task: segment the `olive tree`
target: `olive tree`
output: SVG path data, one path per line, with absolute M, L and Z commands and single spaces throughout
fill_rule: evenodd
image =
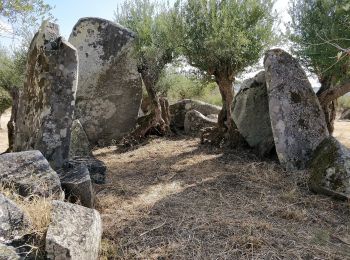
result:
M 169 6 L 156 1 L 144 0 L 127 0 L 115 11 L 115 21 L 120 24 L 135 32 L 136 36 L 135 49 L 134 53 L 138 61 L 138 70 L 141 75 L 142 79 L 152 106 L 151 113 L 142 119 L 139 126 L 134 133 L 138 137 L 144 137 L 149 130 L 156 127 L 160 134 L 166 133 L 169 129 L 169 124 L 167 103 L 165 99 L 160 100 L 156 90 L 156 85 L 166 64 L 170 63 L 177 53 L 176 43 L 178 28 L 174 22 L 176 15 Z
M 272 9 L 274 4 L 272 0 L 187 0 L 189 1 L 176 3 L 181 11 L 182 25 L 182 42 L 181 46 L 184 54 L 191 65 L 201 70 L 214 77 L 221 93 L 223 106 L 218 121 L 219 128 L 225 128 L 229 132 L 235 128 L 231 113 L 234 94 L 233 89 L 233 85 L 236 75 L 257 62 L 264 52 L 274 40 L 273 25 L 276 18 Z
M 318 77 L 321 87 L 317 94 L 321 105 L 325 113 L 327 125 L 330 133 L 334 131 L 333 122 L 335 118 L 336 106 L 336 99 L 350 91 L 350 7 L 349 0 L 293 0 L 289 11 L 292 18 L 292 26 L 291 39 L 293 43 L 294 52 L 300 59 L 305 66 Z

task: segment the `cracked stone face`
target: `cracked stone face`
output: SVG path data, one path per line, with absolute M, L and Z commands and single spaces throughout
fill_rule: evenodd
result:
M 119 139 L 128 133 L 135 127 L 142 96 L 142 90 L 141 79 L 137 69 L 137 61 L 133 56 L 133 49 L 134 33 L 112 22 L 98 18 L 81 18 L 74 27 L 69 40 L 78 50 L 79 64 L 79 80 L 77 93 L 75 117 L 80 121 L 87 135 L 91 145 L 108 145 L 115 140 Z
M 75 103 L 75 95 L 77 84 L 77 72 L 78 62 L 76 49 L 71 44 L 60 37 L 59 32 L 58 25 L 51 23 L 43 23 L 40 29 L 33 39 L 30 46 L 27 63 L 27 73 L 24 86 L 19 99 L 19 103 L 17 115 L 14 142 L 14 151 L 40 150 L 50 163 L 54 169 L 60 168 L 68 159 L 70 136 L 70 131 L 73 119 L 73 115 Z
M 292 56 L 280 49 L 275 49 L 266 52 L 264 63 L 267 88 L 268 94 L 269 110 L 272 130 L 277 154 L 280 162 L 287 170 L 304 169 L 311 158 L 313 152 L 316 148 L 329 134 L 327 129 L 324 115 L 318 100 L 309 82 L 305 73 L 298 62 Z

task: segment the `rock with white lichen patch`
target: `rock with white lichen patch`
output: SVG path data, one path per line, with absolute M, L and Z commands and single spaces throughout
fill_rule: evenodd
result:
M 74 27 L 69 40 L 78 50 L 79 62 L 79 79 L 76 103 L 76 118 L 79 119 L 88 137 L 89 141 L 92 146 L 99 145 L 108 145 L 121 138 L 132 130 L 136 125 L 137 118 L 142 96 L 142 88 L 141 79 L 137 69 L 137 61 L 133 56 L 133 45 L 135 37 L 134 33 L 113 22 L 102 19 L 89 17 L 80 19 Z
M 101 240 L 102 230 L 102 225 L 100 215 L 96 210 L 91 209 L 77 205 L 58 201 L 53 201 L 52 206 L 51 222 L 48 229 L 46 237 L 46 251 L 48 259 L 56 260 L 63 259 L 86 260 L 93 260 L 97 259 Z
M 58 25 L 48 22 L 44 22 L 40 29 L 33 39 L 28 53 L 26 78 L 24 86 L 19 99 L 19 104 L 15 122 L 14 151 L 36 150 L 40 150 L 50 163 L 54 169 L 58 169 L 68 160 L 70 137 L 70 131 L 73 119 L 73 115 L 75 103 L 75 95 L 77 84 L 77 72 L 78 62 L 76 49 L 71 44 L 60 37 Z
M 317 98 L 305 73 L 298 62 L 291 55 L 280 49 L 274 49 L 267 52 L 265 55 L 264 63 L 269 103 L 269 111 L 276 150 L 279 160 L 284 167 L 289 170 L 301 169 L 305 168 L 313 153 L 317 146 L 329 135 L 326 124 L 324 114 Z

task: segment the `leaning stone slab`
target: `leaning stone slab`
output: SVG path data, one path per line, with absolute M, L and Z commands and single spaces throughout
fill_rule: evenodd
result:
M 5 245 L 0 243 L 0 260 L 19 260 L 20 258 L 17 254 L 14 248 L 10 246 Z
M 36 150 L 40 150 L 50 163 L 54 169 L 60 168 L 68 159 L 71 125 L 73 120 L 73 116 L 75 101 L 75 95 L 77 84 L 77 71 L 78 63 L 76 50 L 71 44 L 60 37 L 58 25 L 48 22 L 44 22 L 39 31 L 34 37 L 31 43 L 27 59 L 27 72 L 24 86 L 19 99 L 19 105 L 15 123 L 16 127 L 14 141 L 14 151 Z
M 89 141 L 87 136 L 79 120 L 74 120 L 72 125 L 70 145 L 69 158 L 79 157 L 86 156 L 92 156 L 92 153 Z
M 101 161 L 91 156 L 89 157 L 76 157 L 74 158 L 69 162 L 71 165 L 75 165 L 75 167 L 79 165 L 84 165 L 88 168 L 92 182 L 98 184 L 104 184 L 106 181 L 107 168 L 105 164 Z
M 184 129 L 184 124 L 186 113 L 191 110 L 195 110 L 199 112 L 203 115 L 206 116 L 218 114 L 221 110 L 221 107 L 210 104 L 200 101 L 188 99 L 184 99 L 177 102 L 169 106 L 170 114 L 171 125 L 179 129 Z
M 28 218 L 22 210 L 12 201 L 0 193 L 0 241 L 5 241 L 13 239 L 15 236 L 19 236 L 23 233 L 30 223 Z
M 310 165 L 310 172 L 309 187 L 312 191 L 341 199 L 350 199 L 350 150 L 337 141 L 334 137 L 328 137 L 317 147 Z
M 261 71 L 254 77 L 243 82 L 241 87 L 235 98 L 233 106 L 233 119 L 240 133 L 244 138 L 251 148 L 255 148 L 261 156 L 268 155 L 275 148 L 273 135 L 270 121 L 268 99 L 265 77 L 265 72 Z
M 212 127 L 216 125 L 217 121 L 218 120 L 208 118 L 199 112 L 195 110 L 191 110 L 187 112 L 185 117 L 184 124 L 185 133 L 189 135 L 195 136 L 199 136 L 201 132 L 201 130 L 207 127 Z
M 76 118 L 80 120 L 89 139 L 91 145 L 108 145 L 121 138 L 128 133 L 135 127 L 142 96 L 142 86 L 140 76 L 137 70 L 137 61 L 133 56 L 133 46 L 135 37 L 134 33 L 113 22 L 99 18 L 87 17 L 89 18 L 81 18 L 74 27 L 68 41 L 78 49 L 79 63 L 79 79 L 76 104 Z
M 102 232 L 102 225 L 100 215 L 96 210 L 91 209 L 74 204 L 67 203 L 59 201 L 53 201 L 52 206 L 51 224 L 49 226 L 46 237 L 46 251 L 48 259 L 63 259 L 86 260 L 96 260 L 98 256 Z
M 12 185 L 17 189 L 19 194 L 23 196 L 27 196 L 34 194 L 46 197 L 53 196 L 60 199 L 63 199 L 64 195 L 63 191 L 62 191 L 59 178 L 57 174 L 51 167 L 40 151 L 24 151 L 26 152 L 11 153 L 0 155 L 0 182 L 6 185 Z
M 75 164 L 68 163 L 65 167 L 61 169 L 57 172 L 60 178 L 61 183 L 62 187 L 65 192 L 66 197 L 70 202 L 74 203 L 79 200 L 81 204 L 86 207 L 93 208 L 94 204 L 94 196 L 92 184 L 90 177 L 90 174 L 86 165 L 82 164 L 79 165 Z
M 313 153 L 317 146 L 329 135 L 326 124 L 324 115 L 317 98 L 309 82 L 305 73 L 298 62 L 291 55 L 280 49 L 274 49 L 266 52 L 264 63 L 269 102 L 269 110 L 273 135 L 277 154 L 280 162 L 288 170 L 301 169 L 305 168 Z

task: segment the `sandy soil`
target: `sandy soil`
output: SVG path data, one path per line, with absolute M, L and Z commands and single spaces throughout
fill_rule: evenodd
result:
M 344 121 L 336 121 L 335 124 L 335 130 L 333 134 L 333 136 L 334 136 L 346 146 L 349 148 L 350 148 L 350 121 L 346 120 L 347 121 L 343 120 Z
M 8 141 L 7 128 L 7 124 L 10 119 L 11 113 L 11 109 L 9 109 L 2 114 L 0 124 L 1 128 L 0 129 L 0 153 L 5 152 L 8 147 Z

